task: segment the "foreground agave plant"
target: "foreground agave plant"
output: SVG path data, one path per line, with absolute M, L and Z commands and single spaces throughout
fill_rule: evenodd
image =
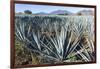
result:
M 22 15 L 16 15 L 15 18 L 15 33 L 16 39 L 23 43 L 24 43 L 24 47 L 25 47 L 29 50 L 31 54 L 34 53 L 38 53 L 41 58 L 45 58 L 48 62 L 42 62 L 45 63 L 51 63 L 52 60 L 52 63 L 56 63 L 71 62 L 84 62 L 93 61 L 95 59 L 93 55 L 94 51 L 94 46 L 93 42 L 94 42 L 93 21 L 93 17 L 91 16 L 58 16 L 54 16 L 50 15 L 46 16 L 40 16 Z

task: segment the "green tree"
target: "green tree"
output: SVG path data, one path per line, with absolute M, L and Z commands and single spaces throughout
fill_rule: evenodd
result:
M 25 10 L 24 13 L 27 14 L 31 14 L 33 13 L 29 10 Z

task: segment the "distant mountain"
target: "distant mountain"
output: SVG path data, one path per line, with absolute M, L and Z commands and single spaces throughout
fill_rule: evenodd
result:
M 65 10 L 58 10 L 54 11 L 48 14 L 65 14 L 67 15 L 74 14 L 70 12 Z
M 94 15 L 94 12 L 91 10 L 82 10 L 78 12 L 75 14 L 82 15 Z
M 38 14 L 42 15 L 49 14 L 44 12 L 38 12 L 40 13 L 36 13 L 34 14 Z
M 36 13 L 34 14 L 45 15 L 49 14 L 60 15 L 69 15 L 74 14 L 70 12 L 65 10 L 55 10 L 57 11 L 53 11 L 49 13 L 42 12 Z

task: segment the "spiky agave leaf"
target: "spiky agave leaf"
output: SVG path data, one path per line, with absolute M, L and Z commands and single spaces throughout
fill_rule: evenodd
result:
M 63 17 L 61 18 L 57 16 L 32 16 L 32 20 L 34 21 L 31 21 L 31 17 L 29 15 L 30 19 L 30 22 L 29 20 L 27 24 L 27 20 L 26 18 L 26 22 L 22 22 L 22 23 L 18 21 L 16 21 L 15 27 L 16 31 L 15 34 L 17 38 L 21 41 L 23 41 L 26 45 L 26 47 L 32 51 L 37 52 L 44 55 L 42 55 L 43 58 L 45 54 L 45 57 L 51 58 L 57 61 L 57 62 L 61 62 L 62 60 L 62 62 L 66 60 L 71 60 L 67 58 L 70 58 L 68 57 L 76 56 L 80 55 L 84 61 L 89 61 L 91 60 L 89 52 L 82 44 L 80 45 L 81 42 L 80 41 L 83 36 L 84 32 L 87 32 L 88 30 L 88 36 L 91 37 L 89 34 L 89 33 L 94 34 L 90 32 L 94 32 L 88 27 L 91 27 L 91 24 L 88 25 L 88 21 L 89 22 L 86 18 L 88 17 L 84 16 L 80 16 L 82 17 L 78 16 L 73 17 L 71 16 Z M 89 45 L 87 46 L 92 49 L 93 47 L 93 42 L 90 38 L 88 41 Z M 46 34 L 50 32 L 54 32 L 54 35 L 48 34 Z M 31 26 L 35 25 L 38 27 L 36 28 L 37 27 L 34 28 Z M 77 47 L 81 48 L 78 51 Z M 39 18 L 40 20 L 38 23 Z M 45 35 L 42 34 L 46 33 L 45 34 Z M 61 21 L 58 20 L 60 19 Z M 42 24 L 39 23 L 41 22 Z M 31 47 L 28 46 L 30 45 Z M 59 29 L 61 30 L 58 30 Z M 70 55 L 72 56 L 69 56 Z

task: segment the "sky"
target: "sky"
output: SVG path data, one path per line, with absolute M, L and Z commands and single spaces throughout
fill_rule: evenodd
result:
M 94 10 L 94 8 L 89 8 L 75 7 L 69 7 L 65 6 L 67 7 L 63 6 L 56 6 L 44 5 L 40 5 L 26 4 L 15 4 L 15 10 L 16 14 L 18 12 L 24 12 L 26 10 L 31 10 L 33 14 L 34 13 L 37 13 L 42 12 L 49 13 L 53 11 L 60 10 L 65 10 L 73 13 L 77 13 L 78 11 L 85 10 Z

